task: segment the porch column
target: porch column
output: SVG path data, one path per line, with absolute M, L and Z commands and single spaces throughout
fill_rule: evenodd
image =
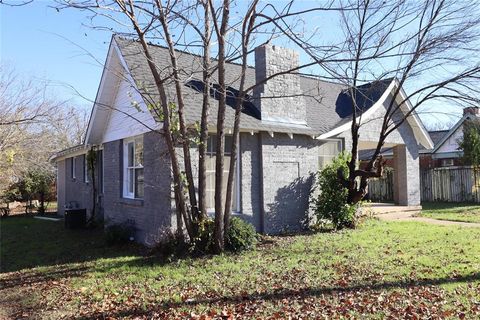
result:
M 418 148 L 415 146 L 408 146 L 404 145 L 398 145 L 393 148 L 394 158 L 394 199 L 396 204 L 406 206 L 416 206 L 420 205 L 420 191 L 419 168 L 419 163 Z

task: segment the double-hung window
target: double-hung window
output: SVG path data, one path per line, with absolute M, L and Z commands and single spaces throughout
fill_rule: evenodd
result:
M 322 145 L 319 148 L 319 168 L 320 170 L 324 168 L 333 161 L 333 160 L 342 150 L 342 141 L 340 140 L 332 140 L 326 142 Z
M 140 199 L 144 197 L 144 178 L 143 155 L 143 138 L 142 136 L 124 140 L 123 147 L 123 196 L 126 198 L 131 198 Z
M 209 211 L 214 211 L 215 203 L 215 181 L 216 149 L 217 135 L 209 135 L 207 143 L 206 160 L 206 206 Z M 225 201 L 230 162 L 232 159 L 232 136 L 225 136 L 224 159 L 223 182 L 222 201 Z M 239 188 L 239 166 L 240 160 L 237 152 L 237 162 L 235 168 L 236 171 L 234 175 L 232 201 L 232 209 L 235 213 L 240 211 L 239 204 L 239 196 L 238 192 Z

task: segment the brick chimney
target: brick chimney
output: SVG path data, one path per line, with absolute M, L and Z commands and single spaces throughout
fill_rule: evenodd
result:
M 480 117 L 480 108 L 478 107 L 467 107 L 463 109 L 463 115 L 472 115 L 478 117 Z
M 256 87 L 253 94 L 255 103 L 261 113 L 262 121 L 269 121 L 293 124 L 306 124 L 306 105 L 305 100 L 302 94 L 300 83 L 300 75 L 296 72 L 288 74 L 279 75 Z M 255 71 L 257 83 L 272 75 L 282 71 L 286 71 L 299 66 L 299 56 L 297 52 L 293 50 L 267 44 L 256 48 L 255 51 Z

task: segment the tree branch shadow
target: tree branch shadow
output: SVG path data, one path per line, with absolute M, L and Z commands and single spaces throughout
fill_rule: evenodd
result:
M 325 295 L 332 295 L 338 293 L 348 293 L 362 291 L 376 291 L 398 289 L 408 289 L 418 287 L 436 286 L 455 283 L 466 283 L 480 280 L 480 273 L 477 272 L 469 275 L 456 277 L 447 277 L 435 279 L 411 280 L 402 280 L 385 282 L 370 284 L 362 284 L 350 286 L 330 286 L 324 287 L 304 288 L 296 290 L 292 289 L 279 289 L 264 293 L 245 295 L 234 295 L 210 298 L 191 300 L 184 302 L 169 301 L 155 308 L 148 310 L 131 309 L 123 310 L 119 310 L 113 314 L 109 313 L 108 316 L 118 317 L 139 316 L 148 316 L 155 313 L 160 313 L 172 308 L 191 307 L 202 305 L 228 304 L 243 303 L 250 301 L 276 301 L 286 299 L 317 297 Z M 76 319 L 97 319 L 106 315 L 103 313 L 94 313 L 88 316 L 77 317 Z

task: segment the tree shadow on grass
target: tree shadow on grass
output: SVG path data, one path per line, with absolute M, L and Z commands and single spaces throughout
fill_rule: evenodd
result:
M 46 270 L 38 270 L 34 269 L 30 270 L 23 270 L 20 272 L 12 272 L 3 276 L 0 280 L 0 289 L 12 288 L 22 286 L 30 286 L 41 283 L 63 279 L 80 277 L 90 272 L 99 272 L 106 273 L 122 266 L 137 267 L 142 267 L 156 265 L 160 265 L 170 263 L 170 261 L 160 261 L 158 257 L 154 256 L 140 256 L 127 261 L 109 262 L 101 265 L 95 264 L 70 264 L 56 265 Z
M 55 270 L 50 270 L 46 272 L 39 272 L 31 271 L 24 273 L 12 273 L 0 280 L 0 289 L 5 289 L 12 288 L 20 286 L 29 286 L 52 280 L 57 280 L 61 278 L 69 278 L 78 277 L 89 271 L 92 268 L 85 266 L 76 266 L 74 267 L 66 265 L 62 265 L 55 268 Z
M 235 295 L 201 299 L 190 300 L 187 302 L 170 301 L 151 309 L 144 310 L 138 309 L 120 309 L 111 313 L 96 313 L 86 316 L 77 317 L 76 319 L 97 319 L 107 315 L 115 318 L 119 317 L 142 316 L 149 316 L 153 314 L 160 314 L 166 310 L 185 307 L 193 307 L 201 305 L 214 305 L 242 303 L 260 301 L 280 301 L 285 299 L 289 301 L 300 298 L 301 299 L 345 293 L 349 293 L 365 291 L 376 291 L 398 289 L 409 289 L 417 287 L 439 286 L 440 285 L 458 283 L 458 284 L 471 282 L 480 280 L 480 273 L 474 273 L 469 275 L 456 277 L 447 277 L 435 279 L 413 280 L 404 280 L 348 286 L 333 286 L 293 289 L 278 289 L 263 293 L 247 295 Z
M 1 221 L 1 239 L 2 247 L 0 261 L 0 273 L 20 271 L 24 269 L 36 267 L 46 267 L 74 263 L 93 261 L 102 258 L 112 258 L 126 256 L 142 256 L 141 247 L 133 245 L 108 247 L 105 242 L 103 228 L 74 230 L 65 229 L 62 221 L 48 221 L 35 219 L 31 217 L 10 217 Z
M 43 283 L 54 280 L 79 277 L 89 272 L 100 272 L 107 273 L 123 266 L 138 267 L 161 266 L 193 256 L 185 254 L 168 255 L 150 250 L 140 245 L 135 244 L 106 246 L 103 228 L 78 230 L 68 230 L 64 228 L 62 221 L 58 222 L 40 220 L 29 217 L 10 217 L 1 221 L 1 239 L 2 247 L 0 261 L 0 289 L 4 289 Z M 98 259 L 121 258 L 117 260 L 111 260 L 104 263 L 97 263 Z M 197 255 L 192 258 L 207 259 L 212 256 L 204 255 Z M 129 259 L 120 259 L 126 257 Z

